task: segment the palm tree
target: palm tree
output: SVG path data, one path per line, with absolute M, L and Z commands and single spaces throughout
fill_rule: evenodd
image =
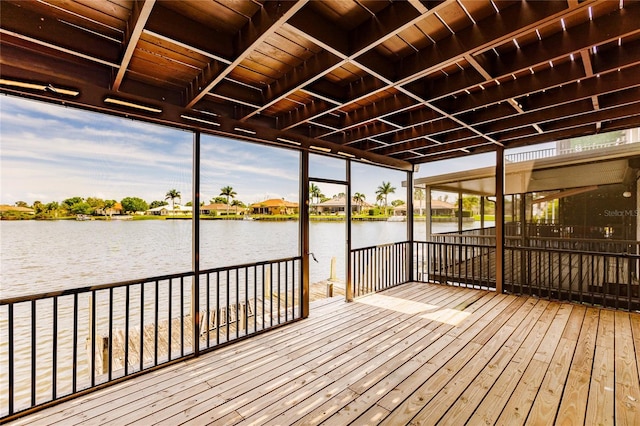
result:
M 419 201 L 419 214 L 421 217 L 422 213 L 422 201 L 423 201 L 425 197 L 423 192 L 423 188 L 415 187 L 414 192 L 414 199 Z
M 316 184 L 312 183 L 311 183 L 309 187 L 309 197 L 313 205 L 313 201 L 315 198 L 316 209 L 317 211 L 317 207 L 318 201 L 323 195 L 320 189 Z
M 244 207 L 245 207 L 244 203 L 242 201 L 235 199 L 231 202 L 231 206 L 234 206 L 235 208 L 235 214 L 237 214 L 238 208 L 239 207 L 243 208 Z
M 395 193 L 395 187 L 391 186 L 391 184 L 392 183 L 383 181 L 376 191 L 376 194 L 383 197 L 384 203 L 385 216 L 387 213 L 387 200 L 388 194 Z
M 227 216 L 229 215 L 230 199 L 235 197 L 236 193 L 231 186 L 226 186 L 222 188 L 221 189 L 221 193 L 218 195 L 223 196 L 227 197 L 226 198 L 227 210 Z
M 180 192 L 175 189 L 171 189 L 166 193 L 165 200 L 171 200 L 172 210 L 172 211 L 175 210 L 175 205 L 174 201 L 176 198 L 180 200 L 181 200 L 181 196 Z
M 353 197 L 353 201 L 355 201 L 358 207 L 358 213 L 362 212 L 361 211 L 362 206 L 366 198 L 365 194 L 357 192 L 356 192 Z

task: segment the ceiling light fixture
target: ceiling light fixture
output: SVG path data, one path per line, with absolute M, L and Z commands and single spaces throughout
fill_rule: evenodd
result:
M 181 115 L 180 117 L 184 119 L 197 122 L 215 126 L 218 127 L 222 125 L 219 123 L 203 119 L 186 115 Z
M 234 130 L 240 132 L 248 134 L 255 135 L 256 133 L 257 132 L 252 130 L 236 127 L 235 126 Z
M 310 145 L 310 148 L 318 151 L 327 152 L 331 152 L 331 149 L 329 148 L 312 145 Z
M 136 103 L 116 98 L 110 97 L 106 97 L 103 102 L 107 103 L 137 109 L 150 112 L 157 113 L 161 113 L 162 109 L 146 105 Z
M 51 84 L 46 84 L 28 82 L 16 80 L 4 79 L 0 79 L 0 85 L 23 88 L 23 89 L 36 90 L 48 92 L 67 96 L 76 97 L 81 93 L 77 90 L 69 89 L 54 86 Z
M 561 17 L 561 24 L 563 31 L 566 31 L 566 24 L 563 17 L 562 19 Z
M 45 91 L 46 85 L 36 83 L 32 83 L 12 80 L 0 79 L 0 85 L 1 85 L 24 88 L 27 89 L 38 90 Z
M 593 20 L 593 11 L 591 5 L 588 9 L 589 19 L 592 20 Z
M 278 137 L 277 136 L 277 141 L 278 141 L 295 145 L 300 146 L 301 144 L 300 142 L 294 141 L 289 139 Z
M 350 158 L 354 158 L 356 156 L 354 155 L 346 152 L 340 151 L 336 152 L 340 155 L 342 155 Z

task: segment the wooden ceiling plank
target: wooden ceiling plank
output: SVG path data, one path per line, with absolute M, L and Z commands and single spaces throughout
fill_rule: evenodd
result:
M 503 76 L 558 59 L 567 57 L 571 54 L 628 35 L 640 33 L 638 25 L 640 21 L 640 5 L 629 5 L 629 6 L 593 21 L 588 21 L 580 25 L 575 26 L 532 44 L 498 56 L 493 55 L 490 60 L 481 61 L 483 66 L 496 76 Z
M 283 98 L 297 91 L 319 79 L 331 70 L 339 66 L 342 62 L 340 58 L 336 57 L 328 52 L 323 51 L 310 59 L 267 86 L 265 89 L 265 104 L 242 119 L 247 119 L 269 107 Z
M 2 34 L 11 35 L 44 46 L 82 58 L 108 65 L 118 64 L 120 55 L 120 44 L 113 41 L 60 22 L 56 20 L 43 18 L 39 15 L 7 2 L 0 2 L 0 14 L 2 21 Z
M 461 96 L 456 99 L 450 97 L 442 98 L 442 96 L 433 102 L 440 107 L 452 114 L 459 115 L 477 109 L 501 102 L 507 99 L 517 98 L 556 86 L 569 83 L 584 78 L 584 71 L 581 65 L 575 62 L 568 62 L 555 68 L 531 75 L 508 81 L 482 91 L 476 92 L 469 96 Z
M 458 58 L 462 58 L 466 54 L 496 44 L 496 40 L 507 40 L 515 33 L 522 32 L 524 28 L 538 23 L 542 20 L 563 12 L 565 8 L 564 2 L 521 2 L 505 9 L 499 14 L 491 16 L 471 27 L 456 33 L 455 37 L 448 37 L 431 46 L 408 57 L 403 59 L 399 73 L 399 78 L 397 82 L 401 84 L 418 78 L 430 72 L 434 68 Z
M 241 33 L 238 53 L 227 69 L 223 71 L 212 80 L 202 87 L 198 85 L 194 87 L 194 92 L 189 98 L 186 104 L 186 108 L 191 108 L 210 91 L 215 87 L 258 46 L 274 33 L 285 23 L 290 19 L 306 4 L 307 0 L 299 0 L 295 2 L 288 2 L 276 5 L 276 10 L 274 11 L 264 6 L 257 14 L 253 16 L 251 21 Z M 285 10 L 279 10 L 281 6 Z

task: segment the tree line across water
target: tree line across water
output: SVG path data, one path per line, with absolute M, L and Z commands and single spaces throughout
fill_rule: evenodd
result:
M 173 210 L 177 199 L 180 204 L 182 201 L 181 192 L 176 189 L 169 189 L 162 200 L 155 200 L 150 203 L 139 197 L 131 196 L 125 197 L 119 201 L 112 199 L 103 199 L 96 197 L 85 198 L 78 196 L 71 197 L 60 202 L 54 201 L 46 203 L 35 201 L 31 207 L 24 201 L 15 202 L 15 207 L 30 208 L 34 211 L 28 215 L 37 219 L 49 219 L 69 217 L 74 217 L 79 215 L 88 216 L 109 216 L 115 214 L 132 214 L 136 212 L 144 212 L 159 207 L 171 205 Z M 376 197 L 374 209 L 367 209 L 379 214 L 388 215 L 391 208 L 406 204 L 403 200 L 397 199 L 388 203 L 389 194 L 394 194 L 396 189 L 390 182 L 383 181 L 375 191 Z M 226 204 L 228 216 L 232 206 L 235 211 L 248 207 L 245 203 L 235 198 L 237 193 L 232 186 L 226 186 L 220 189 L 220 194 L 208 201 L 212 204 Z M 309 187 L 309 198 L 312 205 L 317 205 L 332 198 L 327 197 L 315 183 L 311 183 Z M 473 211 L 479 202 L 479 198 L 474 196 L 467 196 L 463 198 L 464 210 Z M 354 192 L 352 199 L 358 208 L 361 212 L 366 203 L 366 194 L 359 192 Z M 1 213 L 4 218 L 27 218 L 25 212 L 5 211 Z M 414 191 L 414 200 L 423 200 L 425 195 L 423 189 L 417 187 Z M 192 202 L 188 201 L 184 206 L 192 206 Z M 346 195 L 343 193 L 332 196 L 338 197 Z M 200 202 L 201 207 L 206 203 Z

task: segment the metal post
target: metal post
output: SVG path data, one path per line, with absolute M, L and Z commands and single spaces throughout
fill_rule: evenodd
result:
M 407 240 L 409 241 L 407 253 L 406 267 L 407 271 L 407 281 L 410 282 L 414 281 L 413 260 L 414 229 L 413 197 L 414 183 L 414 171 L 407 171 Z
M 425 217 L 426 237 L 426 241 L 429 242 L 431 241 L 432 229 L 432 217 L 431 213 L 432 207 L 431 200 L 432 196 L 431 191 L 431 186 L 425 186 L 425 196 L 424 194 L 425 202 Z
M 309 314 L 309 219 L 309 152 L 302 150 L 300 156 L 300 186 L 299 203 L 300 207 L 299 212 L 299 239 L 301 258 L 301 266 L 300 270 L 301 276 L 301 317 L 306 318 Z
M 458 191 L 458 233 L 461 234 L 463 229 L 463 206 L 462 195 L 463 197 L 462 191 Z
M 504 229 L 505 223 L 504 212 L 504 181 L 505 177 L 504 158 L 504 146 L 496 146 L 496 153 L 495 187 L 496 199 L 495 213 L 496 247 L 495 260 L 496 270 L 496 293 L 503 293 L 504 275 L 504 258 L 505 254 L 504 245 L 505 240 Z
M 351 258 L 351 237 L 352 215 L 352 201 L 351 178 L 351 159 L 346 159 L 346 172 L 347 186 L 346 190 L 347 194 L 346 207 L 346 249 L 346 257 L 345 262 L 346 268 L 345 275 L 345 300 L 349 302 L 353 301 L 353 296 L 351 282 L 352 269 Z
M 201 133 L 195 130 L 193 144 L 193 165 L 192 178 L 193 176 L 192 191 L 192 267 L 194 274 L 192 281 L 191 302 L 191 308 L 193 345 L 194 355 L 198 357 L 199 353 L 200 309 L 199 308 L 199 285 L 200 265 L 199 261 L 200 253 L 200 155 Z

